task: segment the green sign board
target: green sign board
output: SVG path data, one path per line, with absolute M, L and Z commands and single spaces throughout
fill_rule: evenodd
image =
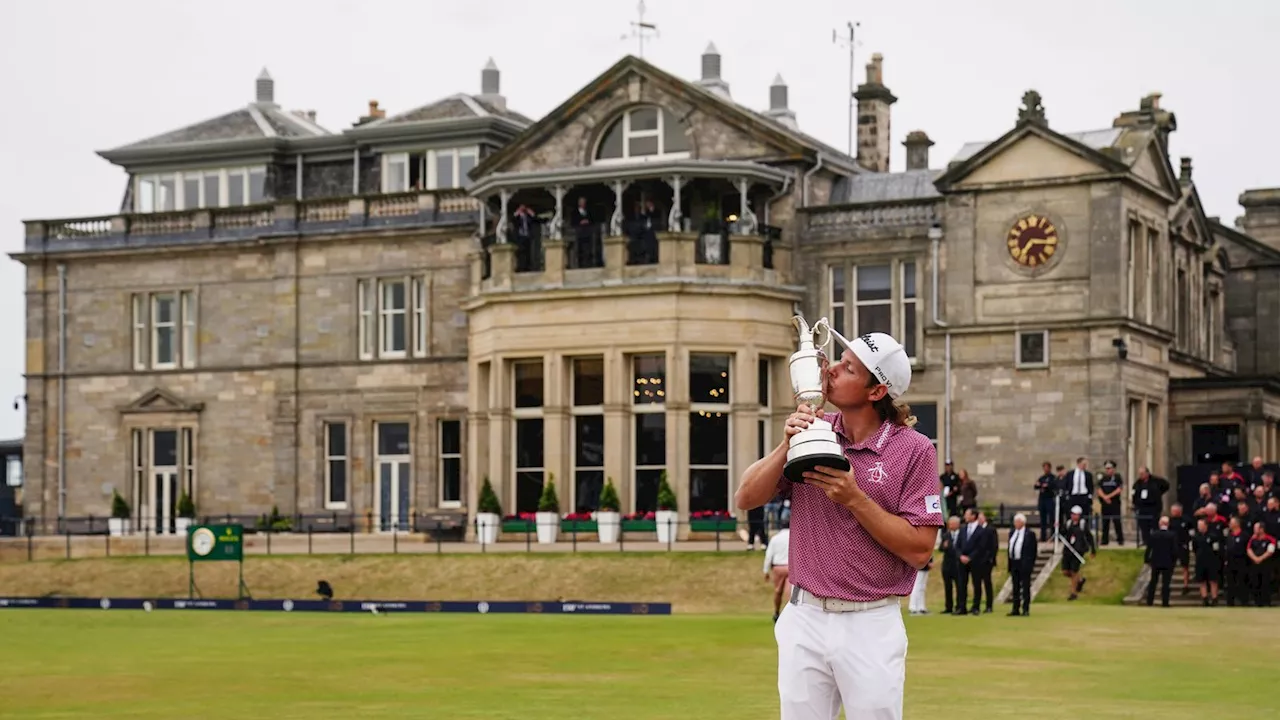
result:
M 188 532 L 187 553 L 189 561 L 243 561 L 243 526 L 239 524 L 212 524 L 191 527 Z

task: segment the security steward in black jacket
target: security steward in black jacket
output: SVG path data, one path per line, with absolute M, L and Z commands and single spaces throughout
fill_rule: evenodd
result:
M 1192 548 L 1195 559 L 1195 581 L 1200 584 L 1200 591 L 1203 606 L 1217 606 L 1222 565 L 1221 552 L 1222 537 L 1211 528 L 1208 521 L 1202 518 L 1197 521 L 1196 528 L 1191 532 Z
M 1266 532 L 1264 524 L 1258 521 L 1254 528 L 1254 532 L 1248 543 L 1247 553 L 1250 564 L 1249 573 L 1254 602 L 1259 607 L 1270 607 L 1272 598 L 1271 575 L 1273 571 L 1276 548 L 1276 540 Z
M 1163 478 L 1151 475 L 1148 468 L 1143 467 L 1138 470 L 1138 476 L 1132 490 L 1132 505 L 1136 518 L 1139 534 L 1139 543 L 1145 545 L 1163 508 L 1163 499 L 1170 487 L 1168 481 Z
M 957 612 L 954 602 L 961 580 L 961 567 L 957 544 L 959 538 L 960 518 L 953 516 L 948 518 L 947 528 L 941 533 L 941 540 L 939 548 L 942 552 L 942 562 L 941 566 L 945 595 L 945 608 L 942 614 L 964 614 L 963 599 Z
M 1176 536 L 1169 528 L 1170 520 L 1167 516 L 1159 519 L 1159 529 L 1151 533 L 1145 555 L 1145 561 L 1150 567 L 1150 577 L 1146 591 L 1146 605 L 1153 605 L 1157 581 L 1160 582 L 1162 607 L 1169 607 L 1171 580 L 1176 554 Z
M 1238 517 L 1233 516 L 1230 520 L 1230 529 L 1224 543 L 1225 574 L 1227 601 L 1227 606 L 1246 605 L 1248 601 L 1248 571 L 1249 563 L 1247 553 L 1250 535 L 1245 533 Z
M 1124 487 L 1123 477 L 1115 471 L 1116 466 L 1114 461 L 1108 460 L 1104 465 L 1104 472 L 1097 481 L 1097 495 L 1099 499 L 1102 528 L 1101 544 L 1105 546 L 1110 544 L 1109 530 L 1114 523 L 1117 545 L 1124 546 L 1121 509 L 1121 497 Z
M 1044 542 L 1049 539 L 1056 519 L 1054 515 L 1055 501 L 1058 491 L 1058 477 L 1053 473 L 1051 463 L 1045 461 L 1042 465 L 1042 474 L 1037 480 L 1034 487 L 1038 494 L 1037 511 L 1039 518 L 1039 541 Z
M 1190 593 L 1191 581 L 1191 575 L 1190 550 L 1193 527 L 1190 521 L 1183 513 L 1184 509 L 1181 504 L 1176 503 L 1170 508 L 1169 529 L 1174 533 L 1176 541 L 1175 567 L 1181 565 L 1183 572 L 1183 585 L 1182 594 Z

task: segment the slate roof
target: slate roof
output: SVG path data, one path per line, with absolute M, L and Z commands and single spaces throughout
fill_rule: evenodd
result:
M 535 121 L 519 113 L 502 107 L 482 97 L 459 93 L 392 116 L 367 123 L 360 127 L 365 128 L 399 125 L 410 123 L 454 119 L 496 116 L 506 118 L 522 125 L 530 125 Z
M 299 138 L 332 135 L 329 131 L 299 114 L 284 110 L 273 103 L 253 103 L 247 106 L 216 117 L 117 148 L 117 150 L 155 148 L 193 143 L 268 138 Z
M 942 197 L 934 185 L 934 180 L 945 171 L 932 169 L 923 169 L 889 173 L 863 173 L 837 181 L 832 190 L 829 205 L 869 203 L 880 203 L 910 200 L 924 200 Z

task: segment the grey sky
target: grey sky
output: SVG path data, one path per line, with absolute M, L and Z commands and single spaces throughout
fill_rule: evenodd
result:
M 512 108 L 538 119 L 626 53 L 636 53 L 636 42 L 622 39 L 635 15 L 636 0 L 468 0 L 457 2 L 224 0 L 218 4 L 132 0 L 18 0 L 0 3 L 0 99 L 0 253 L 17 252 L 23 243 L 21 220 L 110 214 L 120 206 L 125 173 L 93 154 L 241 107 L 253 99 L 253 80 L 265 65 L 276 79 L 276 100 L 289 109 L 315 109 L 321 125 L 339 132 L 365 113 L 371 98 L 392 114 L 456 92 L 479 92 L 480 69 L 491 55 L 502 71 L 502 89 Z M 1244 189 L 1280 185 L 1280 146 L 1272 133 L 1280 102 L 1273 91 L 1280 1 L 1240 0 L 1206 5 L 1192 0 L 1074 0 L 1068 3 L 997 0 L 857 3 L 829 0 L 648 0 L 648 20 L 658 23 L 662 37 L 646 43 L 646 59 L 682 77 L 697 78 L 701 52 L 711 40 L 723 55 L 723 74 L 738 102 L 764 108 L 773 76 L 783 74 L 802 129 L 837 147 L 846 148 L 848 53 L 830 37 L 849 20 L 858 21 L 857 82 L 872 51 L 885 55 L 884 81 L 900 100 L 892 109 L 893 170 L 903 169 L 902 139 L 909 130 L 924 129 L 935 142 L 931 165 L 938 168 L 967 141 L 995 139 L 1012 127 L 1023 91 L 1040 90 L 1051 126 L 1064 132 L 1100 128 L 1156 90 L 1179 119 L 1170 154 L 1192 156 L 1205 210 L 1229 223 L 1241 212 L 1235 200 Z M 12 410 L 12 397 L 23 393 L 24 315 L 22 265 L 0 258 L 0 438 L 21 436 L 24 414 Z

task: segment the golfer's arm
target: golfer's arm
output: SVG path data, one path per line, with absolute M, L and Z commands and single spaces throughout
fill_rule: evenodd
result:
M 743 474 L 734 498 L 737 509 L 750 510 L 765 505 L 773 498 L 786 461 L 786 456 L 790 443 L 785 439 L 769 454 L 753 463 Z
M 913 567 L 920 568 L 925 565 L 932 554 L 938 531 L 936 527 L 919 527 L 911 525 L 907 520 L 886 511 L 873 501 L 863 492 L 859 492 L 859 497 L 849 504 L 848 508 L 876 542 Z

